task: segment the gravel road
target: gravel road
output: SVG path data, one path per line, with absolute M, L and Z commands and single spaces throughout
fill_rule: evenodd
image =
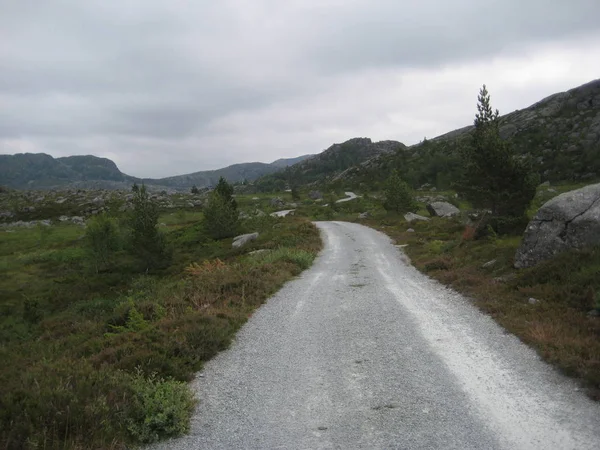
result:
M 157 445 L 156 449 L 426 449 L 600 449 L 600 406 L 587 399 L 574 383 L 551 370 L 536 354 L 467 303 L 465 299 L 417 272 L 385 235 L 360 225 L 341 222 L 319 222 L 326 246 L 312 268 L 290 283 L 258 310 L 238 335 L 234 345 L 209 363 L 193 383 L 200 401 L 189 436 Z
M 337 200 L 335 203 L 341 203 L 345 202 L 358 198 L 358 197 L 355 193 L 346 191 L 345 194 L 348 197 Z

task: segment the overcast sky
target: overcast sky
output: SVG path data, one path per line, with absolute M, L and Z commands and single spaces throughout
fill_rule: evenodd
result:
M 408 145 L 472 123 L 479 87 L 486 82 L 494 104 L 503 114 L 523 108 L 555 92 L 563 91 L 600 77 L 600 0 L 587 0 L 101 0 L 0 0 L 0 153 L 44 152 L 56 156 L 91 154 L 112 158 L 123 172 L 133 175 L 159 177 L 222 167 L 233 163 L 255 161 L 270 162 L 279 158 L 319 152 L 335 143 L 354 137 L 398 140 Z

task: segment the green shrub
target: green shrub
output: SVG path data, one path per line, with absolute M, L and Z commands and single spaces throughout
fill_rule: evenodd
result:
M 236 205 L 214 191 L 210 196 L 208 203 L 204 211 L 204 224 L 205 230 L 210 237 L 214 239 L 222 239 L 235 236 L 237 234 L 239 227 L 238 213 Z
M 442 253 L 444 246 L 444 242 L 440 240 L 430 240 L 432 241 L 428 241 L 425 245 L 425 249 L 426 249 L 428 253 L 435 255 Z
M 410 188 L 406 182 L 401 179 L 397 171 L 394 170 L 387 180 L 385 188 L 385 193 L 384 208 L 389 211 L 393 211 L 397 213 L 415 212 L 419 209 L 414 199 Z
M 131 234 L 130 237 L 130 250 L 147 269 L 164 267 L 168 265 L 171 257 L 171 253 L 167 247 L 165 237 L 157 228 L 159 214 L 158 207 L 150 198 L 145 186 L 143 185 L 134 192 L 133 206 L 134 206 L 130 219 Z
M 161 378 L 154 373 L 145 378 L 139 369 L 133 378 L 132 387 L 134 394 L 134 412 L 127 420 L 127 428 L 135 440 L 142 443 L 152 443 L 164 438 L 176 436 L 183 434 L 189 430 L 189 421 L 195 405 L 195 401 L 187 383 Z
M 116 221 L 103 213 L 88 220 L 85 235 L 85 247 L 88 252 L 90 260 L 94 266 L 97 272 L 100 270 L 106 269 L 112 266 L 115 253 L 120 249 L 122 244 L 119 229 Z

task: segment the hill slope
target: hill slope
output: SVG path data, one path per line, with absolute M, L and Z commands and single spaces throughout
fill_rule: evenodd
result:
M 600 80 L 596 80 L 565 92 L 552 95 L 526 108 L 500 117 L 500 136 L 512 143 L 519 154 L 530 157 L 535 170 L 540 173 L 543 181 L 576 180 L 589 180 L 600 178 Z M 393 167 L 398 168 L 406 180 L 415 187 L 428 183 L 441 188 L 447 188 L 453 173 L 461 166 L 456 154 L 457 148 L 468 143 L 474 126 L 467 126 L 413 146 L 402 149 L 394 154 L 379 155 L 347 170 L 337 177 L 348 185 L 380 179 Z
M 318 182 L 328 182 L 333 181 L 346 170 L 361 164 L 370 159 L 384 155 L 389 155 L 407 149 L 405 145 L 396 141 L 389 141 L 373 142 L 368 138 L 354 138 L 342 143 L 337 143 L 320 153 L 295 164 L 284 170 L 257 180 L 256 184 L 260 190 L 280 189 L 287 183 L 300 184 L 308 184 Z

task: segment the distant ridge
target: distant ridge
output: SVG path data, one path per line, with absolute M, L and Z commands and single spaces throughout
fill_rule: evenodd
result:
M 275 172 L 310 157 L 311 155 L 300 156 L 295 158 L 279 159 L 270 164 L 256 162 L 237 164 L 220 169 L 208 171 L 203 171 L 182 175 L 157 179 L 149 178 L 139 178 L 122 173 L 112 160 L 90 155 L 82 155 L 56 158 L 44 153 L 26 153 L 11 155 L 0 155 L 0 185 L 18 189 L 48 189 L 60 187 L 117 189 L 127 189 L 133 182 L 143 182 L 154 188 L 188 189 L 194 185 L 200 188 L 215 185 L 221 175 L 231 182 L 251 181 L 263 175 Z

